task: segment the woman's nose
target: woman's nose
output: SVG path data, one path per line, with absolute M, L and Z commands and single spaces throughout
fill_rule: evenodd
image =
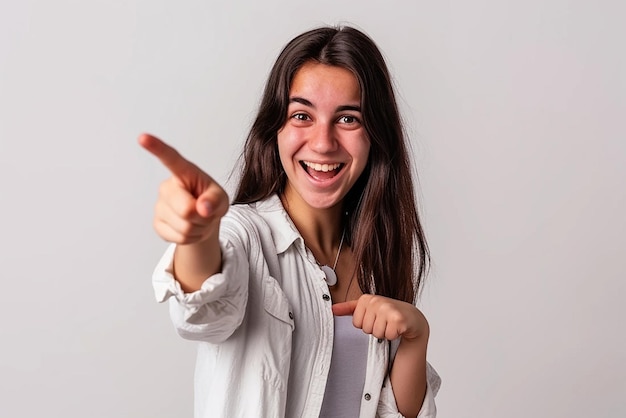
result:
M 319 124 L 315 129 L 311 131 L 311 135 L 309 139 L 309 145 L 312 150 L 321 154 L 337 151 L 338 145 L 337 139 L 332 124 Z

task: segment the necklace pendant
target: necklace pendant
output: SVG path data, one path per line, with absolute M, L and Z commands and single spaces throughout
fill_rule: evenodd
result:
M 333 286 L 337 284 L 337 276 L 335 272 L 331 267 L 327 265 L 323 265 L 322 267 L 321 265 L 321 269 L 324 273 L 326 277 L 326 281 L 328 285 L 329 286 Z

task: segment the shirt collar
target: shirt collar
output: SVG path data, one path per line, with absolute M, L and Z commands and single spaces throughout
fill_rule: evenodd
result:
M 258 213 L 267 223 L 270 228 L 278 255 L 284 252 L 298 239 L 303 244 L 303 239 L 288 214 L 285 210 L 278 195 L 275 194 L 265 199 L 257 202 L 255 204 Z

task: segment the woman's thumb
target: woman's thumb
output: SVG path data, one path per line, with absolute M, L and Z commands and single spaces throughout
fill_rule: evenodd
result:
M 198 214 L 204 218 L 207 218 L 213 215 L 214 211 L 214 205 L 207 199 L 198 198 L 197 200 L 196 207 Z
M 204 218 L 215 217 L 222 217 L 226 212 L 228 208 L 228 197 L 224 191 L 220 189 L 219 191 L 210 189 L 206 191 L 197 198 L 196 209 L 199 215 Z

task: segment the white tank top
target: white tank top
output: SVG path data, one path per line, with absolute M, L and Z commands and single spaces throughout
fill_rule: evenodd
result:
M 352 316 L 334 316 L 334 338 L 331 363 L 322 406 L 320 416 L 324 418 L 335 418 L 358 417 L 360 412 L 360 405 L 365 381 L 369 338 L 362 330 L 354 327 L 352 323 Z

